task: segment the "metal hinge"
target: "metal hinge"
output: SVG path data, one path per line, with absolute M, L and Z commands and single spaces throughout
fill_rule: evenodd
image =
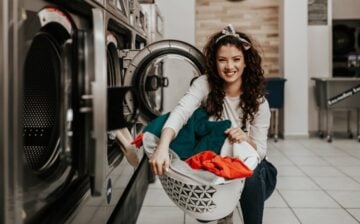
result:
M 120 50 L 118 50 L 118 57 L 123 59 L 123 68 L 125 69 L 129 67 L 129 65 L 135 56 L 140 50 L 124 49 Z

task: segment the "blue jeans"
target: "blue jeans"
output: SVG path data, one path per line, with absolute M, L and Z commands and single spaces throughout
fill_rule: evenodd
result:
M 277 171 L 275 167 L 264 158 L 254 171 L 252 176 L 246 179 L 245 184 L 240 200 L 244 220 L 244 224 L 262 224 L 264 205 L 265 200 L 271 195 L 274 190 L 276 185 L 276 181 Z

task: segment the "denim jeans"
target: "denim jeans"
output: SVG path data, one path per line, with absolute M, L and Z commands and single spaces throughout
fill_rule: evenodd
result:
M 252 176 L 246 179 L 245 184 L 240 201 L 241 206 L 244 220 L 244 224 L 262 224 L 263 215 L 264 209 L 264 203 L 267 198 L 271 195 L 275 188 L 277 171 L 275 167 L 269 162 L 264 159 L 261 162 L 254 171 Z

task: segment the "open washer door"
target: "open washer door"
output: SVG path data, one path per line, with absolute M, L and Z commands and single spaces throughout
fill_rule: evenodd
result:
M 88 139 L 87 144 L 89 151 L 89 161 L 88 171 L 91 178 L 91 191 L 93 196 L 101 196 L 105 178 L 106 150 L 107 145 L 106 128 L 106 110 L 107 104 L 106 100 L 107 94 L 106 62 L 105 27 L 103 20 L 104 16 L 102 10 L 97 8 L 92 10 L 93 24 L 93 32 L 88 44 L 92 45 L 92 47 L 88 47 L 89 51 L 92 49 L 93 57 L 87 59 L 93 62 L 88 71 L 88 76 L 86 79 L 82 97 L 83 103 L 83 107 L 79 110 L 88 115 L 85 119 L 88 121 L 89 127 L 85 127 L 85 138 Z
M 125 76 L 125 85 L 131 85 L 136 88 L 139 95 L 140 103 L 140 112 L 147 121 L 160 115 L 170 111 L 175 107 L 179 100 L 187 91 L 193 79 L 203 74 L 205 70 L 204 57 L 200 51 L 195 47 L 185 42 L 177 40 L 162 40 L 151 44 L 142 49 L 138 54 L 136 54 L 128 66 Z

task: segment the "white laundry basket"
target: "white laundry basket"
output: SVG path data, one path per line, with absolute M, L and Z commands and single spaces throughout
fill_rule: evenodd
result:
M 170 158 L 171 160 L 169 170 L 164 175 L 159 177 L 161 183 L 166 193 L 173 202 L 187 214 L 199 220 L 210 221 L 220 219 L 231 213 L 235 208 L 240 198 L 242 190 L 244 186 L 245 178 L 241 178 L 229 180 L 225 179 L 207 171 L 201 170 L 194 170 L 186 163 L 179 158 L 176 153 L 170 150 Z M 151 133 L 145 132 L 143 136 L 143 147 L 149 158 L 153 152 L 157 145 L 159 139 Z M 246 164 L 246 160 L 245 164 L 254 169 L 257 164 Z M 258 157 L 256 151 L 252 149 L 254 152 L 253 157 Z M 247 161 L 258 161 L 256 160 L 250 159 Z

